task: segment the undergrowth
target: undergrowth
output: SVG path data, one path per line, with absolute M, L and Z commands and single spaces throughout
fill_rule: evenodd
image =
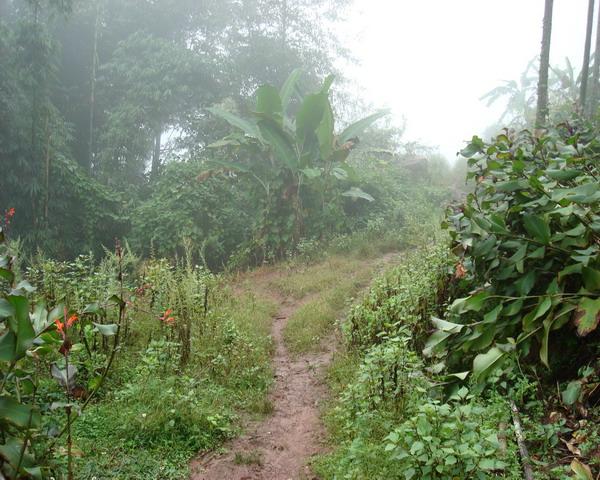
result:
M 322 340 L 334 329 L 336 322 L 354 296 L 369 283 L 377 262 L 365 260 L 361 261 L 340 257 L 333 257 L 324 262 L 293 270 L 289 274 L 282 278 L 272 282 L 282 293 L 298 299 L 308 298 L 307 302 L 300 306 L 288 320 L 284 329 L 284 340 L 291 353 L 301 353 L 319 349 Z
M 332 453 L 316 458 L 313 464 L 315 470 L 323 479 L 396 479 L 521 478 L 515 455 L 516 445 L 499 434 L 499 425 L 507 425 L 510 419 L 505 400 L 497 395 L 492 401 L 484 402 L 464 388 L 451 392 L 440 388 L 442 378 L 432 373 L 429 365 L 421 358 L 420 349 L 427 334 L 428 317 L 438 310 L 452 293 L 449 289 L 449 257 L 446 248 L 430 248 L 416 251 L 408 255 L 403 264 L 392 269 L 375 282 L 363 302 L 353 308 L 343 326 L 346 348 L 337 354 L 327 376 L 333 397 L 324 414 L 332 444 L 337 446 Z

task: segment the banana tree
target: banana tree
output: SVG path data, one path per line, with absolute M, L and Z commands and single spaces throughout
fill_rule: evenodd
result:
M 266 231 L 273 226 L 276 234 L 267 243 L 278 243 L 277 253 L 283 253 L 280 249 L 296 245 L 302 233 L 303 220 L 306 214 L 303 208 L 301 192 L 304 186 L 312 186 L 321 198 L 321 205 L 324 209 L 334 181 L 349 180 L 355 184 L 358 180 L 356 174 L 346 161 L 352 149 L 358 142 L 358 136 L 375 121 L 388 113 L 381 110 L 348 126 L 341 133 L 335 134 L 335 120 L 329 97 L 333 76 L 327 77 L 320 90 L 301 98 L 295 115 L 289 115 L 291 100 L 298 90 L 297 86 L 301 71 L 295 69 L 280 90 L 270 85 L 261 86 L 256 92 L 256 107 L 251 119 L 245 119 L 218 107 L 209 108 L 211 113 L 227 121 L 236 131 L 210 146 L 214 148 L 229 148 L 226 152 L 230 159 L 212 161 L 213 166 L 253 177 L 264 191 L 265 205 L 259 230 L 262 237 L 274 233 Z M 341 195 L 371 201 L 374 199 L 355 185 Z M 279 222 L 272 224 L 279 215 Z

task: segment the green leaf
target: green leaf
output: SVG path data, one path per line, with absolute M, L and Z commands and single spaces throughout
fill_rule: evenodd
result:
M 435 327 L 439 330 L 451 333 L 459 333 L 464 327 L 464 325 L 454 323 L 447 321 L 434 317 L 432 317 L 431 320 Z
M 293 171 L 297 171 L 298 165 L 298 158 L 294 148 L 294 144 L 292 140 L 282 127 L 272 120 L 267 119 L 263 119 L 258 122 L 260 131 L 265 141 L 273 150 L 277 159 L 288 168 Z
M 453 304 L 451 308 L 453 309 L 457 308 L 459 313 L 464 313 L 469 311 L 473 311 L 478 312 L 482 309 L 487 299 L 490 295 L 490 293 L 486 291 L 482 291 L 465 298 L 456 300 Z
M 533 270 L 529 270 L 525 275 L 515 282 L 515 286 L 520 295 L 524 296 L 529 294 L 535 284 L 536 278 L 536 272 Z
M 35 304 L 33 315 L 32 313 L 31 317 L 34 329 L 36 335 L 39 335 L 43 330 L 49 326 L 51 322 L 48 322 L 48 313 L 43 302 Z
M 529 187 L 528 183 L 524 180 L 521 179 L 517 180 L 501 182 L 496 183 L 496 191 L 508 193 L 526 189 Z
M 16 335 L 11 331 L 6 331 L 0 338 L 0 361 L 7 362 L 12 362 L 18 360 L 15 356 L 16 342 Z
M 600 320 L 600 299 L 592 299 L 584 296 L 579 303 L 574 318 L 574 322 L 577 327 L 577 331 L 578 335 L 584 337 L 596 329 Z
M 600 290 L 600 271 L 597 270 L 590 267 L 582 266 L 582 275 L 586 289 L 590 291 L 596 291 Z
M 441 331 L 438 330 L 433 333 L 427 340 L 424 347 L 423 352 L 423 356 L 430 357 L 434 352 L 435 348 L 442 344 L 447 338 L 451 336 L 451 332 Z
M 23 357 L 28 348 L 32 346 L 35 336 L 35 332 L 29 316 L 29 304 L 26 298 L 22 296 L 11 295 L 7 299 L 15 309 L 14 322 L 9 322 L 9 326 L 16 336 L 15 355 L 16 359 Z
M 96 390 L 101 386 L 103 377 L 100 375 L 92 377 L 88 381 L 88 390 L 92 391 Z
M 583 463 L 575 457 L 570 464 L 571 469 L 576 475 L 575 480 L 595 480 L 591 470 L 589 466 Z
M 335 77 L 333 74 L 329 74 L 325 79 L 321 88 L 320 93 L 322 93 L 327 94 L 329 91 L 335 79 Z
M 288 107 L 293 93 L 295 89 L 299 79 L 303 71 L 299 68 L 297 68 L 289 75 L 280 91 L 279 95 L 281 100 L 281 104 L 284 112 L 286 111 Z
M 68 369 L 63 369 L 59 368 L 55 362 L 51 366 L 51 374 L 56 381 L 64 388 L 69 386 L 69 389 L 73 387 L 75 383 L 75 378 L 78 371 L 76 366 L 72 364 L 68 364 Z
M 568 236 L 579 237 L 585 234 L 586 230 L 585 224 L 581 223 L 575 227 L 569 230 L 564 232 L 564 235 Z
M 491 347 L 486 353 L 477 355 L 473 362 L 473 375 L 477 382 L 482 382 L 498 365 L 506 353 L 501 350 L 497 347 Z
M 478 153 L 482 152 L 484 145 L 483 141 L 478 137 L 474 136 L 469 144 L 465 148 L 460 151 L 460 155 L 466 158 L 470 158 Z
M 40 425 L 41 419 L 40 413 L 29 405 L 21 403 L 12 397 L 4 396 L 0 396 L 0 423 L 10 423 L 20 428 L 26 428 L 29 424 L 31 415 L 31 426 L 35 428 Z
M 332 154 L 334 146 L 334 120 L 333 111 L 328 99 L 327 101 L 325 110 L 321 121 L 316 131 L 320 150 L 323 160 L 329 158 Z
M 323 119 L 328 103 L 328 98 L 326 94 L 322 93 L 308 95 L 304 99 L 296 116 L 296 136 L 299 143 L 304 144 L 311 136 L 316 136 L 316 132 Z
M 93 324 L 96 328 L 98 332 L 105 336 L 115 336 L 118 330 L 118 325 L 116 324 L 103 324 L 92 322 Z
M 549 335 L 553 325 L 555 318 L 550 314 L 543 322 L 543 328 L 544 326 L 542 337 L 540 349 L 539 353 L 540 359 L 545 366 L 549 367 L 548 353 L 549 349 Z
M 4 278 L 9 284 L 13 283 L 15 277 L 13 272 L 10 270 L 4 268 L 0 268 L 0 278 Z
M 97 302 L 86 305 L 82 313 L 85 314 L 93 314 L 97 315 L 101 314 L 103 310 L 99 303 L 98 304 Z
M 13 305 L 5 299 L 4 298 L 0 298 L 0 318 L 6 318 L 14 315 L 15 313 L 15 309 Z
M 264 85 L 258 88 L 256 95 L 257 97 L 256 112 L 264 114 L 273 117 L 278 114 L 282 114 L 282 101 L 276 88 L 270 85 Z
M 581 383 L 578 381 L 573 381 L 568 384 L 567 388 L 561 393 L 562 401 L 567 405 L 571 405 L 575 404 L 578 400 L 580 396 L 582 387 Z
M 306 168 L 301 170 L 301 171 L 307 178 L 312 179 L 316 178 L 320 176 L 321 176 L 321 170 L 317 168 Z
M 389 110 L 383 110 L 368 116 L 352 124 L 345 128 L 343 132 L 339 136 L 339 143 L 343 144 L 349 140 L 358 136 L 366 129 L 379 119 L 389 114 Z
M 232 113 L 222 109 L 218 107 L 211 107 L 207 109 L 212 114 L 221 118 L 228 122 L 231 125 L 241 130 L 248 136 L 254 138 L 260 139 L 260 135 L 258 129 L 256 125 Z
M 567 181 L 572 180 L 584 174 L 581 170 L 574 169 L 570 169 L 558 170 L 549 169 L 544 172 L 548 177 L 554 180 L 563 181 Z
M 591 183 L 587 183 L 571 189 L 555 189 L 551 195 L 552 200 L 556 202 L 561 202 L 565 200 L 580 204 L 587 204 L 594 203 L 600 200 L 600 186 L 597 181 Z
M 551 233 L 549 226 L 546 220 L 540 216 L 528 214 L 523 216 L 523 220 L 524 226 L 528 234 L 535 239 L 542 243 L 546 245 L 550 243 Z
M 353 198 L 358 199 L 358 198 L 366 200 L 370 202 L 374 201 L 374 198 L 370 195 L 359 188 L 357 187 L 352 187 L 351 189 L 341 194 L 344 196 Z
M 119 296 L 115 294 L 114 294 L 109 297 L 109 302 L 114 302 L 114 304 L 118 306 L 123 307 L 126 305 L 126 302 Z

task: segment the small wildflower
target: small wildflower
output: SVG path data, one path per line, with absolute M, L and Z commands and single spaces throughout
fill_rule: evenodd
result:
M 15 209 L 16 208 L 12 207 L 5 211 L 4 216 L 4 226 L 7 227 L 10 225 L 11 221 L 15 214 Z
M 160 320 L 167 325 L 172 325 L 176 322 L 175 321 L 174 317 L 170 316 L 172 314 L 173 310 L 170 308 L 165 311 L 163 315 L 159 317 Z
M 68 329 L 69 328 L 78 320 L 78 317 L 75 313 L 68 318 L 66 325 Z
M 457 279 L 461 279 L 465 277 L 467 272 L 462 261 L 461 261 L 456 264 L 455 269 L 455 278 Z
M 63 338 L 64 339 L 66 335 L 64 330 L 65 324 L 59 320 L 58 319 L 53 323 L 55 323 L 57 330 L 61 335 Z

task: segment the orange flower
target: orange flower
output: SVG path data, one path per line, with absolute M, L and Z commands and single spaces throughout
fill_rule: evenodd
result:
M 57 330 L 61 335 L 63 338 L 64 339 L 66 335 L 65 334 L 65 329 L 64 331 L 65 324 L 58 319 L 53 323 L 55 323 Z
M 70 328 L 78 319 L 77 315 L 76 314 L 72 314 L 68 319 L 66 323 L 67 328 Z
M 173 311 L 171 308 L 170 308 L 165 311 L 163 315 L 158 318 L 164 323 L 171 326 L 175 323 L 175 321 L 174 317 L 170 316 Z
M 5 211 L 4 220 L 5 226 L 8 226 L 10 223 L 12 218 L 15 214 L 15 209 L 16 208 L 12 207 L 11 208 Z
M 465 277 L 467 272 L 462 261 L 461 261 L 456 264 L 455 269 L 455 278 L 457 279 L 461 279 Z

